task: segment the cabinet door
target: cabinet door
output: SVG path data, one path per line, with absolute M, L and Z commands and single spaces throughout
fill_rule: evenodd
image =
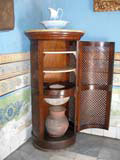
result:
M 76 83 L 77 87 L 77 131 L 79 131 L 88 128 L 97 128 L 108 129 L 109 125 L 110 111 L 111 98 L 112 84 L 113 71 L 114 51 L 114 43 L 112 42 L 79 42 L 78 45 L 77 49 L 78 47 L 77 64 L 78 62 L 77 69 L 77 79 Z

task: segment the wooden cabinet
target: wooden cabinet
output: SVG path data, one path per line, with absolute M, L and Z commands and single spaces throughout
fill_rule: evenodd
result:
M 75 137 L 77 132 L 83 129 L 93 127 L 103 128 L 107 129 L 108 128 L 110 109 L 111 90 L 112 80 L 113 59 L 114 49 L 114 43 L 99 43 L 79 42 L 80 38 L 85 34 L 81 31 L 63 30 L 30 30 L 25 33 L 29 38 L 31 42 L 31 74 L 32 96 L 32 119 L 33 131 L 32 131 L 34 143 L 35 146 L 41 149 L 58 149 L 66 147 L 74 143 L 75 141 Z M 48 115 L 48 110 L 50 106 L 45 100 L 45 98 L 64 98 L 66 97 L 70 97 L 69 102 L 63 105 L 67 108 L 66 115 L 69 122 L 69 127 L 67 131 L 63 136 L 59 137 L 52 137 L 47 133 L 45 125 L 46 118 Z M 52 84 L 61 84 L 65 86 L 60 89 L 51 89 L 50 86 Z M 107 78 L 105 81 L 105 76 Z M 104 81 L 106 82 L 104 85 Z

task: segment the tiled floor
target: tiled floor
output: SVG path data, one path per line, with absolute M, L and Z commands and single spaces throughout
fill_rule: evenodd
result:
M 27 143 L 26 143 L 22 146 L 16 151 L 7 158 L 4 160 L 83 160 L 85 159 L 79 158 L 78 158 L 80 154 L 88 156 L 95 157 L 92 159 L 101 160 L 120 160 L 120 140 L 111 139 L 103 137 L 93 136 L 95 135 L 89 135 L 82 133 L 81 133 L 77 135 L 77 139 L 76 143 L 72 146 L 64 150 L 47 152 L 43 152 L 34 148 L 32 144 L 31 138 Z M 91 160 L 89 159 L 88 158 L 84 160 Z M 53 156 L 54 154 L 54 158 Z

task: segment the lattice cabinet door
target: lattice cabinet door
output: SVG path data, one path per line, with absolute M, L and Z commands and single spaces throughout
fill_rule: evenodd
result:
M 77 86 L 77 131 L 79 131 L 88 128 L 97 128 L 108 129 L 109 125 L 110 111 L 111 98 L 112 82 L 113 72 L 114 52 L 114 42 L 88 42 L 82 41 L 84 42 L 79 42 L 78 47 L 78 55 L 77 78 L 76 84 Z

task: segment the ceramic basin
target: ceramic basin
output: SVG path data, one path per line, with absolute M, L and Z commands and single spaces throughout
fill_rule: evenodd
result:
M 66 26 L 69 22 L 68 21 L 58 20 L 49 20 L 47 21 L 42 21 L 41 24 L 43 24 L 46 29 L 61 29 L 66 27 Z

